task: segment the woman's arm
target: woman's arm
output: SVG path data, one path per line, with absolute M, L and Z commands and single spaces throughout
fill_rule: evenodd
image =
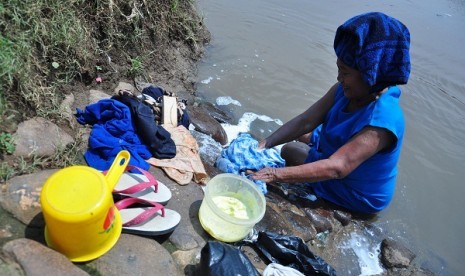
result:
M 323 122 L 326 115 L 332 106 L 334 101 L 335 92 L 339 83 L 334 84 L 326 94 L 315 103 L 302 113 L 289 121 L 264 140 L 260 141 L 259 148 L 270 148 L 296 139 L 302 135 L 311 131 Z
M 297 166 L 281 168 L 265 168 L 252 175 L 252 179 L 257 180 L 261 180 L 265 182 L 285 182 L 289 183 L 298 182 L 314 182 L 332 179 L 340 179 L 345 177 L 349 174 L 363 162 L 382 150 L 392 146 L 395 142 L 395 138 L 393 134 L 386 129 L 368 126 L 363 129 L 332 155 L 328 159 L 324 159 L 310 163 Z

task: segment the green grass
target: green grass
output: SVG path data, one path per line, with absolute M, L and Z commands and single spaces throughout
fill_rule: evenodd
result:
M 94 80 L 97 74 L 118 73 L 120 77 L 134 78 L 138 76 L 145 76 L 150 67 L 164 66 L 163 51 L 168 48 L 173 41 L 181 42 L 196 50 L 202 29 L 201 18 L 195 13 L 194 2 L 190 0 L 159 0 L 155 1 L 137 0 L 132 1 L 118 0 L 2 0 L 0 4 L 0 127 L 3 136 L 0 137 L 0 155 L 14 151 L 10 137 L 18 123 L 30 118 L 39 116 L 63 125 L 68 124 L 60 108 L 64 96 L 63 87 L 75 81 Z M 54 156 L 43 158 L 34 157 L 26 159 L 10 160 L 15 166 L 9 166 L 4 163 L 0 166 L 0 178 L 5 180 L 12 176 L 30 172 L 37 169 L 53 167 L 63 167 L 82 161 L 82 150 L 78 144 L 58 150 Z M 109 56 L 118 66 L 118 72 L 108 60 Z
M 13 140 L 13 136 L 10 133 L 2 132 L 0 134 L 0 154 L 12 154 L 15 150 L 15 145 Z
M 14 103 L 14 107 L 20 109 L 24 117 L 38 116 L 59 119 L 60 111 L 58 107 L 64 96 L 59 91 L 60 85 L 69 83 L 78 76 L 95 73 L 95 69 L 99 62 L 109 56 L 131 56 L 128 72 L 131 77 L 141 74 L 144 67 L 139 57 L 152 58 L 147 52 L 153 53 L 154 47 L 175 39 L 196 47 L 200 19 L 191 15 L 193 2 L 188 0 L 167 0 L 153 1 L 137 0 L 133 1 L 113 0 L 88 1 L 84 0 L 4 0 L 0 5 L 0 116 L 4 115 L 9 103 Z
M 130 58 L 131 67 L 129 68 L 128 72 L 128 76 L 133 78 L 141 74 L 143 69 L 143 63 L 140 57 L 136 57 L 134 58 Z
M 12 102 L 31 116 L 39 115 L 44 117 L 53 116 L 60 113 L 58 107 L 62 99 L 60 93 L 56 93 L 56 88 L 60 84 L 69 82 L 79 71 L 81 61 L 85 61 L 86 53 L 79 48 L 85 44 L 86 32 L 84 25 L 77 12 L 76 7 L 83 1 L 29 1 L 9 0 L 3 2 L 0 11 L 0 43 L 1 61 L 0 66 L 1 94 L 2 102 Z M 52 65 L 53 61 L 61 65 L 56 70 Z M 7 104 L 3 104 L 1 114 L 5 113 Z

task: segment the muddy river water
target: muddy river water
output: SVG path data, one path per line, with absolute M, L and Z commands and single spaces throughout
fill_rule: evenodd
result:
M 378 215 L 374 223 L 386 231 L 389 235 L 403 240 L 418 253 L 424 264 L 439 275 L 464 275 L 465 269 L 462 259 L 465 254 L 465 222 L 464 218 L 465 206 L 463 200 L 465 193 L 465 87 L 464 83 L 465 55 L 463 49 L 465 38 L 465 1 L 459 0 L 363 1 L 321 0 L 253 0 L 199 0 L 198 6 L 212 35 L 212 41 L 199 68 L 199 95 L 211 101 L 226 105 L 237 121 L 234 131 L 228 132 L 231 140 L 238 131 L 250 131 L 264 137 L 272 131 L 307 108 L 326 92 L 330 86 L 336 82 L 336 59 L 332 45 L 336 28 L 350 17 L 367 11 L 381 11 L 399 19 L 410 29 L 412 70 L 409 83 L 401 88 L 403 92 L 401 101 L 406 121 L 406 131 L 403 148 L 399 164 L 399 172 L 395 197 L 388 208 Z M 256 123 L 265 120 L 266 124 Z

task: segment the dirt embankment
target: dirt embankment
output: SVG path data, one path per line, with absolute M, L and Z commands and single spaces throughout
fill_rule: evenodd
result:
M 89 90 L 96 89 L 111 94 L 120 81 L 131 83 L 136 80 L 156 84 L 187 99 L 191 99 L 195 91 L 196 64 L 203 55 L 204 47 L 210 40 L 210 35 L 197 11 L 193 1 L 175 1 L 169 0 L 153 1 L 135 0 L 131 1 L 105 0 L 96 2 L 80 1 L 39 0 L 32 6 L 12 0 L 8 0 L 0 5 L 0 41 L 3 61 L 0 67 L 0 133 L 6 135 L 14 134 L 19 123 L 34 117 L 41 117 L 54 122 L 66 130 L 73 138 L 78 134 L 63 115 L 60 105 L 67 95 L 73 94 L 75 99 L 73 107 L 83 108 L 88 102 Z M 9 167 L 2 167 L 0 180 L 22 173 L 19 162 L 0 147 L 0 160 Z M 53 162 L 45 161 L 41 162 L 36 160 L 31 163 L 40 163 L 40 168 L 54 168 Z M 3 145 L 12 141 L 2 139 Z

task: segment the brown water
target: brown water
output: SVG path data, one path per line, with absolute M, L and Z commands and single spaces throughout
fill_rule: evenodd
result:
M 419 262 L 440 275 L 464 275 L 465 269 L 462 258 L 465 254 L 465 224 L 464 220 L 465 170 L 465 96 L 464 73 L 465 55 L 462 49 L 465 42 L 465 0 L 362 1 L 298 0 L 254 0 L 199 0 L 199 11 L 204 15 L 206 24 L 212 35 L 212 41 L 205 58 L 199 69 L 199 95 L 212 101 L 228 96 L 238 102 L 227 106 L 238 120 L 242 119 L 237 125 L 241 131 L 247 131 L 253 118 L 250 113 L 285 122 L 303 111 L 325 93 L 330 86 L 336 82 L 336 59 L 332 46 L 335 29 L 350 17 L 363 12 L 380 11 L 396 17 L 409 27 L 411 34 L 411 51 L 412 71 L 408 85 L 401 87 L 403 92 L 401 103 L 403 107 L 407 128 L 400 162 L 396 194 L 390 206 L 378 216 L 375 224 L 384 230 L 384 235 L 404 240 L 418 255 Z M 265 124 L 251 125 L 250 131 L 266 136 L 280 125 L 272 121 Z

